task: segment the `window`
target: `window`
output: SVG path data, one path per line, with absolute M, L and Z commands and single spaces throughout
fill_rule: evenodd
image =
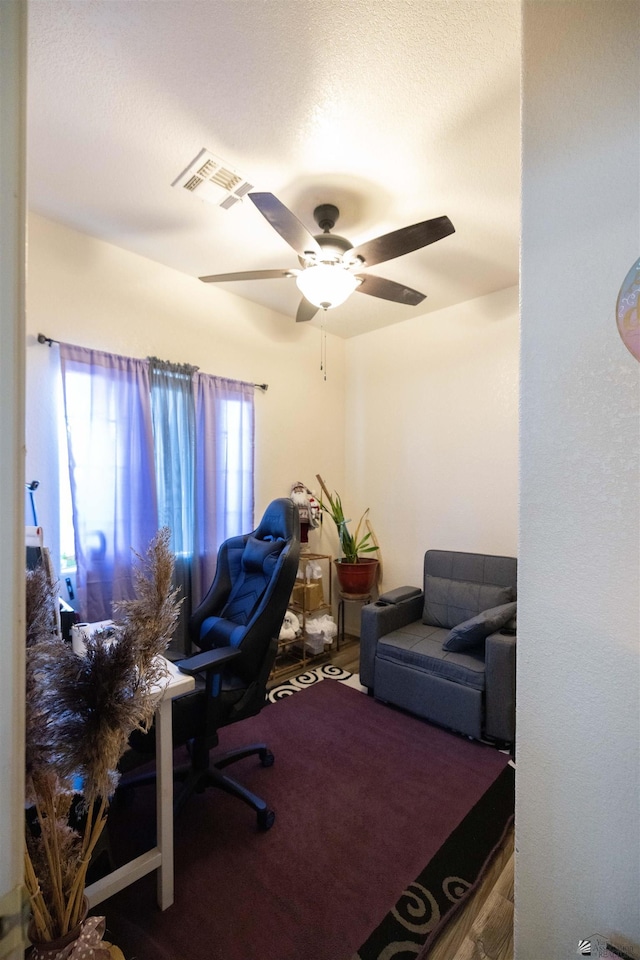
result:
M 195 414 L 192 379 L 195 368 L 179 367 L 158 361 L 153 358 L 150 362 L 151 411 L 153 428 L 154 456 L 158 504 L 158 526 L 168 526 L 172 532 L 172 547 L 176 556 L 191 558 L 194 551 Z
M 211 377 L 190 367 L 173 365 L 153 359 L 141 361 L 60 344 L 65 416 L 61 416 L 61 495 L 60 502 L 61 548 L 60 569 L 64 574 L 77 565 L 77 590 L 82 618 L 91 621 L 111 618 L 112 602 L 132 596 L 132 551 L 143 554 L 158 526 L 170 526 L 176 559 L 176 579 L 186 598 L 183 620 L 212 582 L 219 543 L 230 536 L 253 529 L 253 462 L 254 440 L 253 385 Z

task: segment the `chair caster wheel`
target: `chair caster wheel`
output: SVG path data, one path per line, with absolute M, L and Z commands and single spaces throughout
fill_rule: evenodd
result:
M 266 750 L 260 757 L 261 765 L 264 767 L 271 767 L 274 763 L 275 759 L 274 755 L 270 750 Z
M 275 811 L 268 809 L 263 810 L 257 813 L 258 829 L 264 832 L 270 829 L 273 825 L 275 821 Z

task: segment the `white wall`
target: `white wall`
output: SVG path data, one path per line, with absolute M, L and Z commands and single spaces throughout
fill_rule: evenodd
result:
M 347 342 L 347 505 L 354 515 L 369 505 L 372 523 L 380 542 L 383 565 L 383 588 L 406 584 L 421 586 L 423 555 L 427 548 L 449 549 L 517 555 L 518 289 L 514 287 L 357 337 Z
M 3 613 L 0 622 L 0 781 L 0 898 L 3 914 L 8 916 L 20 913 L 23 874 L 24 766 L 24 730 L 25 646 L 15 638 L 23 638 L 25 629 L 24 530 L 20 510 L 24 488 L 24 304 L 25 240 L 25 133 L 27 37 L 26 4 L 5 2 L 0 5 L 0 255 L 0 399 L 2 407 L 2 427 L 0 434 L 0 604 Z M 15 926 L 3 942 L 3 955 L 12 960 L 23 956 L 22 931 Z
M 52 401 L 58 376 L 57 349 L 36 343 L 39 331 L 52 338 L 136 357 L 155 355 L 167 360 L 197 364 L 203 372 L 270 385 L 267 393 L 256 392 L 256 521 L 271 498 L 289 495 L 292 483 L 300 480 L 314 487 L 316 473 L 327 474 L 342 485 L 344 473 L 344 341 L 327 335 L 328 371 L 326 382 L 320 370 L 320 330 L 283 316 L 129 252 L 32 214 L 29 223 L 27 322 L 27 479 L 41 481 L 36 495 L 38 515 L 52 549 L 57 549 L 57 450 L 55 438 L 55 412 Z M 324 543 L 313 533 L 313 547 L 320 550 Z
M 639 548 L 640 366 L 623 345 L 616 329 L 615 306 L 620 284 L 638 256 L 640 243 L 639 3 L 527 2 L 523 22 L 523 164 L 521 313 L 521 495 L 518 639 L 516 866 L 516 957 L 521 960 L 563 960 L 576 955 L 578 939 L 598 933 L 632 945 L 640 957 L 640 799 L 640 552 Z

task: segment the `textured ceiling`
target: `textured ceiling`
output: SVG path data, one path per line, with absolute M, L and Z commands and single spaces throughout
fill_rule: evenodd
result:
M 28 185 L 30 205 L 36 212 L 193 276 L 234 271 L 298 266 L 295 254 L 247 199 L 225 211 L 170 185 L 203 146 L 223 159 L 261 191 L 273 192 L 314 234 L 313 208 L 319 203 L 335 203 L 342 213 L 335 230 L 355 244 L 411 223 L 447 214 L 457 233 L 430 246 L 374 268 L 370 271 L 426 292 L 427 298 L 418 308 L 394 304 L 356 293 L 343 305 L 325 314 L 326 330 L 347 337 L 473 298 L 518 283 L 520 3 L 477 0 L 174 0 L 43 0 L 29 4 L 28 133 Z M 294 317 L 300 297 L 293 279 L 278 279 L 226 284 L 228 290 Z

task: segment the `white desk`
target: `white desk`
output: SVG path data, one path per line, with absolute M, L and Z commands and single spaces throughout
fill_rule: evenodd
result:
M 85 892 L 91 908 L 152 871 L 157 870 L 157 894 L 159 907 L 163 910 L 173 904 L 174 894 L 173 836 L 173 750 L 172 727 L 172 699 L 191 690 L 195 687 L 194 678 L 181 672 L 168 660 L 169 678 L 162 690 L 155 716 L 156 734 L 156 770 L 157 846 L 85 888 Z

